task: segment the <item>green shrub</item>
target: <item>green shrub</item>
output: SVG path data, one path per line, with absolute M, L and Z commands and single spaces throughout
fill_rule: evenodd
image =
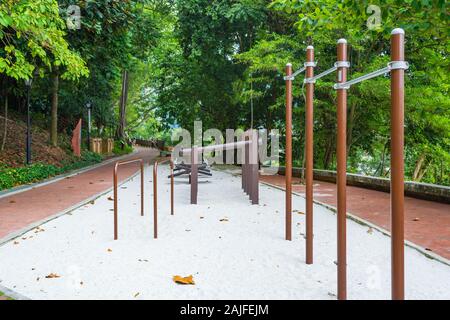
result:
M 122 150 L 122 143 L 119 141 L 115 141 L 114 144 L 113 153 L 117 155 L 124 155 L 133 152 L 133 150 L 132 146 L 125 144 Z

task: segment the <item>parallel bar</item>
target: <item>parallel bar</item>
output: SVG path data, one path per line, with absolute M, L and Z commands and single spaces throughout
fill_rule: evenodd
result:
M 313 105 L 314 83 L 306 83 L 306 124 L 305 128 L 306 134 L 306 143 L 305 147 L 306 151 L 306 170 L 305 174 L 306 180 L 306 255 L 306 264 L 313 264 Z M 314 48 L 310 45 L 307 49 L 306 54 L 307 62 L 314 62 Z M 307 67 L 306 77 L 311 79 L 314 75 L 314 67 Z
M 346 146 L 347 102 L 347 90 L 338 88 L 337 93 L 337 242 L 338 286 L 337 291 L 339 300 L 346 300 L 347 296 L 347 279 L 346 237 L 346 164 L 347 150 Z M 337 55 L 338 61 L 347 61 L 347 43 L 345 39 L 339 39 L 337 47 Z M 347 68 L 341 67 L 337 69 L 337 83 L 345 83 L 347 78 Z
M 214 151 L 227 150 L 235 149 L 244 147 L 247 144 L 251 142 L 247 141 L 237 141 L 239 142 L 235 142 L 223 144 L 213 145 L 202 147 L 198 147 L 196 148 L 197 152 L 202 153 L 210 152 Z M 192 152 L 192 148 L 188 148 L 186 149 L 182 149 L 180 153 L 184 155 L 190 154 Z
M 405 298 L 404 287 L 404 69 L 396 69 L 391 71 L 391 171 L 391 265 L 392 299 L 397 300 L 402 300 Z M 394 29 L 391 35 L 391 61 L 402 61 L 405 59 L 404 48 L 404 31 L 401 29 Z
M 286 135 L 285 158 L 286 166 L 285 179 L 286 198 L 285 205 L 285 236 L 286 240 L 291 241 L 292 239 L 292 79 L 288 79 L 292 74 L 292 65 L 287 63 L 286 69 L 286 73 L 287 77 L 286 82 Z

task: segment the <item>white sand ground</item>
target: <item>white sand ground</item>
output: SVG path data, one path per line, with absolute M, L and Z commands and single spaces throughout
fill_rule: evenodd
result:
M 290 242 L 284 240 L 284 192 L 267 186 L 260 187 L 261 204 L 252 206 L 240 188 L 240 178 L 227 173 L 214 171 L 214 178 L 202 179 L 199 188 L 198 205 L 189 205 L 189 186 L 184 178 L 176 180 L 175 216 L 170 216 L 168 171 L 166 166 L 161 166 L 159 178 L 159 238 L 154 241 L 151 202 L 151 170 L 146 168 L 145 217 L 139 215 L 139 179 L 135 178 L 119 189 L 119 240 L 113 241 L 113 202 L 107 199 L 111 194 L 106 195 L 87 205 L 41 226 L 44 231 L 32 230 L 23 236 L 0 247 L 0 284 L 32 299 L 336 299 L 336 217 L 334 213 L 320 206 L 315 206 L 314 226 L 315 234 L 315 265 L 306 265 L 304 261 L 304 214 L 293 213 L 294 240 Z M 390 299 L 390 238 L 376 231 L 368 232 L 369 228 L 348 220 L 348 299 Z M 406 247 L 406 298 L 411 299 L 450 299 L 450 267 L 427 258 L 413 249 Z M 174 275 L 187 276 L 194 275 L 195 285 L 185 286 L 176 284 L 171 280 Z M 304 199 L 294 195 L 294 209 L 304 212 Z M 46 279 L 50 273 L 58 274 L 60 278 Z

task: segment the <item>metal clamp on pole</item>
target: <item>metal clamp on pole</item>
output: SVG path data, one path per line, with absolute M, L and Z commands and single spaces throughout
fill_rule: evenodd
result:
M 305 62 L 303 67 L 296 71 L 291 75 L 290 76 L 286 76 L 285 75 L 284 80 L 295 80 L 295 77 L 300 74 L 304 72 L 305 71 L 307 67 L 315 67 L 317 66 L 317 62 Z
M 409 66 L 408 62 L 404 61 L 392 61 L 388 63 L 387 67 L 383 68 L 362 76 L 346 82 L 344 83 L 337 83 L 334 85 L 334 89 L 338 90 L 339 89 L 348 89 L 353 85 L 361 82 L 367 80 L 371 79 L 390 72 L 392 70 L 401 69 L 406 70 L 410 67 Z
M 305 78 L 304 81 L 305 84 L 310 83 L 315 83 L 316 81 L 317 80 L 335 71 L 336 71 L 337 67 L 335 66 L 331 68 L 311 78 Z
M 298 70 L 291 75 L 290 76 L 286 76 L 285 75 L 284 80 L 294 80 L 296 76 L 305 71 L 306 69 L 306 67 L 302 67 L 302 68 Z
M 339 69 L 340 67 L 345 68 L 349 68 L 350 66 L 350 62 L 346 61 L 337 61 L 332 68 L 329 69 L 315 76 L 315 77 L 303 79 L 305 84 L 310 83 L 315 83 L 316 81 L 317 80 L 323 77 L 336 71 L 338 67 Z

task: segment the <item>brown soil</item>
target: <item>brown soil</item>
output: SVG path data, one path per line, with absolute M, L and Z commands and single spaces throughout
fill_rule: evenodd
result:
M 26 128 L 26 124 L 21 121 L 14 119 L 8 119 L 7 133 L 7 137 L 4 150 L 0 152 L 0 164 L 3 164 L 15 167 L 23 165 L 25 160 Z M 56 165 L 60 165 L 62 161 L 71 159 L 73 157 L 70 153 L 59 147 L 53 147 L 49 145 L 49 133 L 35 126 L 32 129 L 32 160 L 34 163 L 39 162 Z M 3 141 L 4 134 L 5 118 L 0 115 L 0 148 Z

